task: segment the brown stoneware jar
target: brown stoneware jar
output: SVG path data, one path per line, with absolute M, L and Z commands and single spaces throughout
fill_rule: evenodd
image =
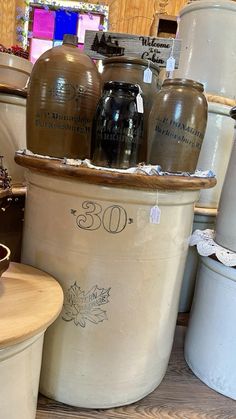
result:
M 80 158 L 82 159 L 90 157 L 90 149 L 92 121 L 101 92 L 100 76 L 96 67 L 93 61 L 77 47 L 78 43 L 78 38 L 73 35 L 65 35 L 62 46 L 55 47 L 47 51 L 39 57 L 33 68 L 30 79 L 27 103 L 27 148 L 34 153 L 56 157 Z
M 177 79 L 166 79 L 160 91 L 156 96 L 154 105 L 150 114 L 149 124 L 148 145 L 148 163 L 161 165 L 163 171 L 176 172 L 195 172 L 206 128 L 207 120 L 207 102 L 203 93 L 204 89 L 202 84 L 192 80 L 175 78 Z
M 102 83 L 110 81 L 121 81 L 139 85 L 142 91 L 142 95 L 144 104 L 144 138 L 139 153 L 139 162 L 147 162 L 147 144 L 148 122 L 149 115 L 155 98 L 156 93 L 160 90 L 159 79 L 159 74 L 160 70 L 158 66 L 150 61 L 133 56 L 117 56 L 115 57 L 108 58 L 103 61 Z M 149 68 L 151 72 L 151 82 L 144 82 L 144 71 Z

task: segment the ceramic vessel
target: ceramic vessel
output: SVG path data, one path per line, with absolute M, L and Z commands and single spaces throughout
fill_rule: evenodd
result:
M 99 166 L 125 169 L 137 165 L 139 161 L 139 153 L 142 145 L 143 137 L 143 108 L 141 113 L 137 101 L 139 96 L 141 101 L 139 85 L 123 82 L 113 82 L 111 81 L 104 84 L 103 94 L 98 104 L 93 123 L 92 150 L 91 154 L 93 163 Z
M 26 148 L 26 92 L 20 89 L 12 88 L 10 86 L 0 85 L 0 119 L 1 143 L 0 154 L 4 157 L 3 162 L 4 166 L 8 171 L 8 173 L 11 177 L 13 186 L 18 186 L 23 184 L 24 180 L 24 170 L 15 163 L 14 159 L 15 153 L 17 150 Z
M 236 3 L 228 0 L 209 0 L 205 1 L 194 1 L 183 8 L 180 12 L 180 18 L 177 36 L 182 41 L 179 67 L 175 73 L 175 77 L 183 77 L 193 79 L 203 83 L 206 91 L 235 99 L 236 95 L 235 81 L 236 77 L 236 55 L 234 52 L 236 49 L 236 39 L 234 34 L 236 23 Z M 227 33 L 227 42 L 222 33 Z
M 15 88 L 24 89 L 28 82 L 33 66 L 31 62 L 23 58 L 16 56 L 12 54 L 4 53 L 0 52 L 0 84 L 5 84 Z
M 203 181 L 187 179 L 171 179 L 171 190 L 167 190 L 168 180 L 161 176 L 131 175 L 62 165 L 58 162 L 50 162 L 19 155 L 17 161 L 30 168 L 27 172 L 28 189 L 25 217 L 22 260 L 53 274 L 58 278 L 64 291 L 65 298 L 62 314 L 46 335 L 40 384 L 40 392 L 52 398 L 71 405 L 93 408 L 105 408 L 128 404 L 140 399 L 155 389 L 162 380 L 166 370 L 172 345 L 178 309 L 178 302 L 188 244 L 188 239 L 192 225 L 194 203 L 198 198 L 198 188 L 204 185 Z M 150 211 L 157 202 L 161 212 L 159 224 L 150 223 Z M 36 172 L 39 164 L 43 172 Z
M 92 122 L 98 100 L 101 94 L 100 83 L 100 76 L 96 67 L 92 59 L 82 52 L 78 47 L 78 37 L 71 35 L 65 35 L 63 45 L 50 49 L 40 56 L 34 66 L 30 79 L 28 91 L 27 106 L 27 148 L 33 152 L 38 154 L 58 157 L 79 158 L 84 159 L 90 157 L 90 149 Z
M 144 137 L 139 156 L 140 162 L 147 162 L 147 142 L 148 122 L 149 116 L 156 94 L 160 89 L 159 74 L 160 70 L 158 66 L 150 61 L 132 56 L 119 56 L 105 59 L 103 62 L 103 71 L 101 75 L 102 83 L 109 81 L 124 81 L 130 83 L 138 84 L 141 88 L 144 102 Z M 144 72 L 149 68 L 152 74 L 146 79 L 144 76 Z
M 200 207 L 213 208 L 218 208 L 222 188 L 231 153 L 233 143 L 234 131 L 234 122 L 229 114 L 231 107 L 218 103 L 208 102 L 208 118 L 206 131 L 204 139 L 198 161 L 197 168 L 201 170 L 211 170 L 215 173 L 217 180 L 216 186 L 210 190 L 202 190 L 200 194 L 200 199 L 196 205 Z
M 163 171 L 176 172 L 194 172 L 196 168 L 199 155 L 206 128 L 207 120 L 207 102 L 203 92 L 203 85 L 192 80 L 182 79 L 166 79 L 163 83 L 161 90 L 156 95 L 154 103 L 150 115 L 149 122 L 148 145 L 148 163 L 161 165 Z
M 236 173 L 236 148 L 235 133 L 232 151 L 228 166 L 222 190 L 219 206 L 219 210 L 216 223 L 216 232 L 215 241 L 220 245 L 232 251 L 236 252 L 236 228 L 235 217 L 236 195 L 235 183 Z M 236 107 L 231 110 L 230 114 L 234 120 L 236 118 Z
M 219 262 L 208 257 L 201 257 L 201 261 L 199 269 L 197 282 L 185 343 L 185 358 L 189 366 L 197 377 L 210 387 L 218 392 L 236 400 L 236 359 L 235 354 L 236 336 L 235 325 L 236 307 L 235 303 L 236 293 L 236 269 L 225 266 Z
M 47 274 L 28 266 L 19 264 L 11 263 L 9 268 L 2 276 L 0 282 L 0 383 L 1 390 L 0 395 L 0 417 L 10 419 L 35 419 L 36 411 L 43 342 L 44 333 L 48 326 L 53 322 L 60 312 L 63 300 L 62 290 L 57 282 Z
M 185 268 L 184 273 L 181 291 L 180 297 L 179 308 L 179 312 L 189 312 L 191 308 L 194 292 L 197 273 L 198 266 L 199 262 L 199 258 L 198 253 L 194 245 L 193 247 L 189 247 Z M 217 210 L 215 209 L 195 208 L 192 232 L 196 230 L 214 229 L 216 220 Z
M 0 277 L 8 268 L 10 261 L 10 253 L 11 255 L 10 249 L 5 246 L 2 244 L 0 244 Z

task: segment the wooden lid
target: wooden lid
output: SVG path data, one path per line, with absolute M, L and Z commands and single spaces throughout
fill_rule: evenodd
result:
M 2 348 L 21 342 L 45 330 L 57 317 L 61 310 L 63 302 L 63 292 L 58 282 L 52 277 L 46 273 L 27 265 L 15 263 L 11 263 L 9 269 L 5 271 L 0 280 L 0 348 Z
M 72 166 L 63 164 L 63 160 L 53 160 L 16 154 L 15 159 L 16 163 L 22 166 L 35 171 L 57 177 L 71 178 L 71 179 L 92 184 L 98 184 L 108 186 L 149 190 L 195 190 L 211 188 L 216 185 L 216 178 L 205 178 L 182 176 L 149 176 L 145 174 L 136 174 L 113 172 L 105 170 L 99 170 L 78 166 Z

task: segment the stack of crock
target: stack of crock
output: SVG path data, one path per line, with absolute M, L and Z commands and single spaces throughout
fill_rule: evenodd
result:
M 194 1 L 183 8 L 180 12 L 180 19 L 177 37 L 181 39 L 182 43 L 179 67 L 174 76 L 194 79 L 204 84 L 208 105 L 208 120 L 206 132 L 199 158 L 197 168 L 203 170 L 211 169 L 216 174 L 217 184 L 212 190 L 201 191 L 196 217 L 201 217 L 205 227 L 211 228 L 213 224 L 213 218 L 216 214 L 233 143 L 233 134 L 234 122 L 229 114 L 231 107 L 235 105 L 236 93 L 235 83 L 236 73 L 236 56 L 232 53 L 236 48 L 235 28 L 236 22 L 236 3 L 229 0 L 209 0 L 205 1 Z M 191 259 L 194 258 L 196 267 L 198 258 L 195 249 L 191 249 L 186 266 L 180 303 L 180 311 L 189 311 L 191 304 L 196 274 L 196 269 L 192 267 Z M 222 35 L 223 27 L 227 30 L 227 43 Z
M 225 179 L 219 205 L 219 211 L 216 220 L 215 242 L 222 247 L 216 249 L 214 256 L 207 256 L 201 257 L 197 282 L 185 344 L 185 357 L 188 364 L 195 374 L 210 387 L 223 394 L 236 400 L 236 359 L 235 355 L 236 335 L 235 323 L 236 313 L 236 273 L 235 266 L 229 267 L 229 258 L 236 261 L 236 217 L 235 213 L 236 199 L 235 181 L 236 173 L 236 145 L 235 140 Z M 236 120 L 236 108 L 232 108 L 231 115 Z M 223 263 L 218 260 L 217 255 L 225 262 Z

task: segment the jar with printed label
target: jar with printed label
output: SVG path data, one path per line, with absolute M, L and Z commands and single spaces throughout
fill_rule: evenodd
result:
M 49 156 L 63 158 L 63 157 L 84 159 L 90 157 L 90 150 L 92 123 L 97 104 L 101 94 L 100 76 L 96 67 L 91 58 L 81 51 L 78 47 L 78 37 L 74 35 L 69 35 L 65 34 L 63 41 L 63 45 L 52 48 L 41 55 L 34 65 L 31 75 L 28 89 L 27 108 L 27 148 L 34 153 Z
M 139 162 L 139 153 L 143 138 L 143 100 L 140 91 L 139 85 L 122 82 L 114 82 L 110 81 L 105 83 L 102 97 L 99 102 L 94 120 L 92 143 L 92 162 L 99 166 L 125 169 L 129 167 L 134 166 Z
M 207 101 L 203 93 L 204 89 L 202 84 L 192 80 L 175 78 L 165 80 L 161 89 L 157 94 L 150 116 L 149 122 L 148 143 L 148 163 L 161 165 L 163 171 L 174 172 L 195 172 L 201 148 L 205 133 L 207 121 Z
M 150 113 L 156 94 L 160 89 L 161 83 L 159 77 L 160 69 L 158 65 L 147 59 L 143 59 L 136 56 L 113 56 L 103 60 L 103 70 L 101 76 L 102 83 L 109 81 L 121 81 L 129 83 L 137 84 L 141 87 L 144 105 L 144 129 L 143 140 L 139 154 L 139 162 L 147 162 L 147 143 L 148 121 Z

